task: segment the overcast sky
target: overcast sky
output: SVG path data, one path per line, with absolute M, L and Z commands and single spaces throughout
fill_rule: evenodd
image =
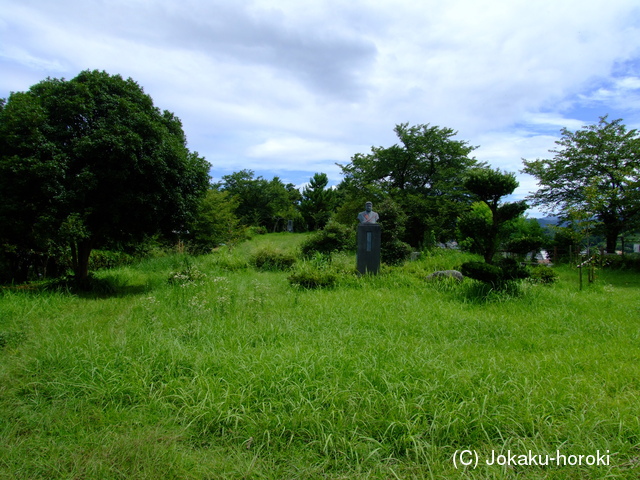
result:
M 640 4 L 635 0 L 369 0 L 54 0 L 0 0 L 0 97 L 5 98 L 13 91 L 23 91 L 47 77 L 71 79 L 85 69 L 97 69 L 135 79 L 159 108 L 173 111 L 182 121 L 190 146 L 211 162 L 213 180 L 232 172 L 250 168 L 267 179 L 277 175 L 286 183 L 303 184 L 316 172 L 326 172 L 334 185 L 342 179 L 336 163 L 346 164 L 355 153 L 368 153 L 372 146 L 390 146 L 398 142 L 392 129 L 399 123 L 438 125 L 458 130 L 458 138 L 480 147 L 473 154 L 495 168 L 516 172 L 523 168 L 521 158 L 549 158 L 563 126 L 574 131 L 608 114 L 610 119 L 622 118 L 629 128 L 640 128 Z M 535 179 L 518 173 L 520 185 L 514 197 L 521 198 L 535 189 Z

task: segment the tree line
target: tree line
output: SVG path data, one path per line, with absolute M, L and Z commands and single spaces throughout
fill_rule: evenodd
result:
M 431 125 L 395 125 L 398 142 L 390 147 L 373 146 L 369 153 L 356 153 L 347 164 L 340 164 L 343 180 L 330 189 L 326 173 L 316 173 L 301 191 L 277 177 L 266 179 L 247 169 L 232 173 L 213 184 L 209 176 L 210 164 L 196 152 L 190 152 L 180 120 L 172 112 L 161 111 L 135 81 L 98 71 L 84 71 L 71 80 L 49 78 L 0 102 L 0 281 L 25 281 L 37 263 L 41 272 L 57 275 L 67 258 L 77 278 L 87 278 L 90 255 L 93 249 L 132 250 L 151 239 L 173 242 L 179 239 L 202 251 L 243 239 L 249 231 L 284 231 L 292 222 L 296 231 L 324 230 L 330 222 L 350 226 L 366 201 L 373 201 L 399 257 L 408 250 L 457 240 L 461 247 L 482 255 L 486 263 L 492 263 L 501 249 L 520 254 L 540 248 L 545 235 L 537 222 L 524 216 L 529 203 L 504 201 L 519 186 L 514 173 L 497 170 L 471 156 L 476 147 L 458 138 L 455 130 Z M 619 235 L 638 229 L 640 221 L 640 137 L 636 130 L 627 130 L 621 121 L 601 117 L 599 123 L 574 132 L 564 129 L 551 159 L 524 160 L 524 172 L 535 176 L 541 188 L 526 201 L 562 218 L 565 237 L 575 239 L 585 227 L 605 238 L 607 251 L 614 252 Z

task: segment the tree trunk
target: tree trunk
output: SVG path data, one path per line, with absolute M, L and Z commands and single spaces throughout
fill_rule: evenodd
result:
M 492 224 L 490 228 L 490 235 L 487 249 L 485 250 L 484 257 L 485 263 L 489 264 L 493 264 L 494 258 L 496 254 L 498 247 L 498 234 L 499 228 L 497 220 L 497 213 L 492 210 Z
M 619 231 L 617 230 L 615 231 L 608 231 L 606 235 L 606 249 L 607 253 L 611 254 L 615 253 L 616 249 L 617 242 L 618 236 Z
M 85 281 L 88 277 L 88 267 L 90 254 L 92 250 L 92 244 L 90 239 L 82 239 L 76 244 L 72 243 L 71 250 L 72 248 L 72 258 L 74 272 L 76 279 L 80 281 Z

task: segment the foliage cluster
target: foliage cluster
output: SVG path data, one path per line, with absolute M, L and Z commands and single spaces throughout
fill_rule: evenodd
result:
M 113 250 L 94 250 L 89 261 L 89 269 L 92 271 L 103 269 L 109 269 L 134 263 L 137 259 L 135 255 L 121 251 Z
M 464 181 L 465 188 L 469 191 L 476 202 L 471 210 L 461 216 L 458 227 L 462 238 L 471 252 L 482 254 L 486 263 L 492 264 L 501 244 L 506 240 L 509 223 L 514 221 L 523 214 L 527 207 L 526 202 L 502 202 L 503 197 L 512 194 L 518 184 L 514 174 L 488 168 L 477 168 L 470 171 Z
M 559 148 L 549 151 L 556 155 L 551 159 L 524 160 L 525 167 L 523 171 L 537 178 L 540 188 L 531 198 L 533 205 L 540 205 L 557 214 L 565 221 L 576 220 L 591 223 L 592 228 L 606 237 L 606 250 L 613 254 L 619 236 L 626 231 L 640 227 L 640 147 L 640 134 L 635 130 L 627 130 L 621 119 L 609 121 L 603 116 L 597 125 L 590 125 L 574 132 L 565 128 L 561 130 L 562 138 L 556 142 Z
M 251 254 L 250 263 L 256 268 L 260 270 L 288 270 L 296 263 L 297 258 L 294 252 L 283 250 L 271 247 L 262 247 Z
M 288 219 L 302 224 L 302 217 L 295 205 L 301 200 L 301 194 L 293 184 L 284 184 L 278 177 L 268 180 L 260 176 L 256 177 L 254 171 L 245 169 L 222 177 L 222 181 L 213 187 L 222 192 L 226 192 L 235 203 L 234 213 L 240 223 L 245 226 L 254 226 L 261 227 L 271 232 L 282 231 L 286 229 Z
M 408 216 L 402 209 L 399 204 L 388 198 L 382 201 L 377 208 L 378 212 L 381 217 L 380 223 L 381 227 L 381 261 L 390 265 L 395 265 L 401 263 L 407 259 L 412 250 L 411 246 L 402 240 L 404 238 Z
M 323 288 L 331 287 L 335 285 L 338 279 L 337 274 L 333 271 L 326 269 L 320 269 L 305 262 L 298 268 L 288 276 L 288 280 L 291 285 L 308 289 Z
M 355 250 L 355 232 L 354 228 L 339 223 L 332 220 L 322 229 L 310 235 L 300 246 L 303 257 L 312 257 L 315 253 L 328 254 L 334 252 L 347 251 L 351 251 Z
M 357 198 L 361 207 L 366 199 L 379 203 L 386 199 L 392 199 L 407 215 L 406 228 L 400 240 L 417 247 L 428 232 L 433 232 L 439 241 L 445 242 L 454 238 L 457 219 L 469 203 L 463 184 L 465 174 L 470 168 L 483 165 L 468 155 L 476 148 L 464 141 L 455 139 L 457 132 L 449 128 L 427 125 L 410 126 L 406 123 L 397 125 L 394 130 L 401 143 L 388 147 L 371 147 L 371 153 L 354 155 L 349 164 L 341 165 L 344 180 L 337 189 L 345 198 Z
M 329 221 L 336 206 L 336 190 L 328 188 L 328 176 L 324 173 L 316 173 L 310 180 L 309 185 L 304 187 L 302 191 L 302 197 L 299 205 L 299 209 L 305 223 L 306 228 L 312 231 L 324 228 Z
M 500 289 L 508 286 L 511 282 L 527 278 L 531 275 L 527 269 L 519 264 L 515 259 L 507 258 L 503 258 L 494 264 L 490 264 L 485 262 L 466 262 L 461 265 L 460 270 L 464 276 L 489 284 L 494 288 Z
M 607 255 L 605 258 L 603 263 L 608 267 L 606 268 L 623 270 L 640 271 L 640 255 L 636 254 L 627 254 L 623 255 Z
M 113 243 L 134 244 L 155 233 L 170 235 L 183 229 L 191 219 L 209 182 L 209 164 L 195 152 L 189 152 L 180 120 L 171 112 L 159 110 L 135 81 L 98 71 L 84 71 L 71 80 L 49 78 L 33 86 L 26 92 L 13 92 L 0 111 L 0 243 L 4 251 L 39 252 L 48 257 L 56 257 L 69 247 L 74 272 L 80 279 L 87 278 L 91 251 Z M 29 266 L 19 263 L 10 275 L 17 281 L 25 281 Z
M 248 238 L 250 234 L 241 224 L 235 213 L 238 203 L 237 199 L 232 197 L 229 193 L 210 188 L 206 193 L 199 205 L 194 217 L 188 229 L 189 233 L 185 236 L 190 242 L 195 251 L 204 253 L 223 244 L 235 244 Z
M 172 272 L 168 275 L 167 282 L 172 285 L 177 285 L 183 287 L 200 284 L 205 281 L 207 275 L 201 271 L 195 266 L 189 262 L 186 262 L 184 268 L 179 271 Z
M 547 266 L 543 265 L 539 265 L 531 269 L 530 273 L 530 277 L 533 282 L 544 284 L 549 284 L 554 283 L 558 280 L 559 276 L 557 272 L 553 269 Z

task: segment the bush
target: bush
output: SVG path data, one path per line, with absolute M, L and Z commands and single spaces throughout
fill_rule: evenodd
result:
M 260 270 L 266 270 L 270 271 L 279 270 L 289 270 L 296 262 L 296 256 L 292 253 L 283 251 L 267 247 L 263 247 L 252 254 L 250 262 L 256 268 Z
M 304 268 L 289 275 L 288 280 L 291 285 L 310 289 L 334 286 L 337 280 L 337 276 L 334 272 L 309 268 Z
M 263 226 L 251 226 L 253 227 L 249 227 L 249 234 L 250 236 L 257 235 L 264 235 L 268 233 L 267 227 Z
M 412 251 L 412 249 L 410 245 L 397 239 L 394 239 L 387 243 L 383 243 L 381 247 L 381 261 L 390 265 L 396 265 L 401 263 L 408 258 Z
M 464 262 L 459 269 L 464 276 L 489 284 L 496 285 L 500 283 L 502 278 L 502 271 L 499 267 L 478 261 Z
M 509 281 L 528 278 L 530 275 L 527 269 L 514 259 L 510 258 L 502 258 L 497 264 L 498 268 L 500 268 L 502 272 L 502 281 Z
M 467 262 L 462 264 L 460 270 L 463 275 L 485 283 L 491 284 L 495 288 L 503 288 L 510 282 L 520 279 L 529 278 L 529 272 L 516 261 L 510 258 L 506 258 L 499 261 L 497 265 L 493 265 L 482 262 Z
M 606 255 L 603 259 L 603 266 L 610 269 L 631 270 L 640 271 L 640 255 L 636 254 L 626 254 L 624 255 Z
M 352 250 L 355 248 L 355 233 L 353 229 L 347 226 L 331 220 L 325 227 L 325 228 L 314 233 L 306 240 L 302 243 L 301 247 L 302 255 L 308 258 L 314 255 L 315 253 L 328 254 L 339 251 Z
M 339 278 L 346 275 L 355 274 L 356 271 L 353 265 L 347 266 L 340 261 L 334 262 L 331 254 L 324 254 L 316 252 L 310 259 L 305 260 L 297 265 L 295 270 L 288 278 L 289 283 L 294 286 L 312 289 L 314 288 L 331 287 L 335 285 Z
M 532 268 L 531 273 L 531 280 L 535 283 L 548 284 L 555 283 L 558 279 L 558 275 L 551 267 L 540 265 Z

